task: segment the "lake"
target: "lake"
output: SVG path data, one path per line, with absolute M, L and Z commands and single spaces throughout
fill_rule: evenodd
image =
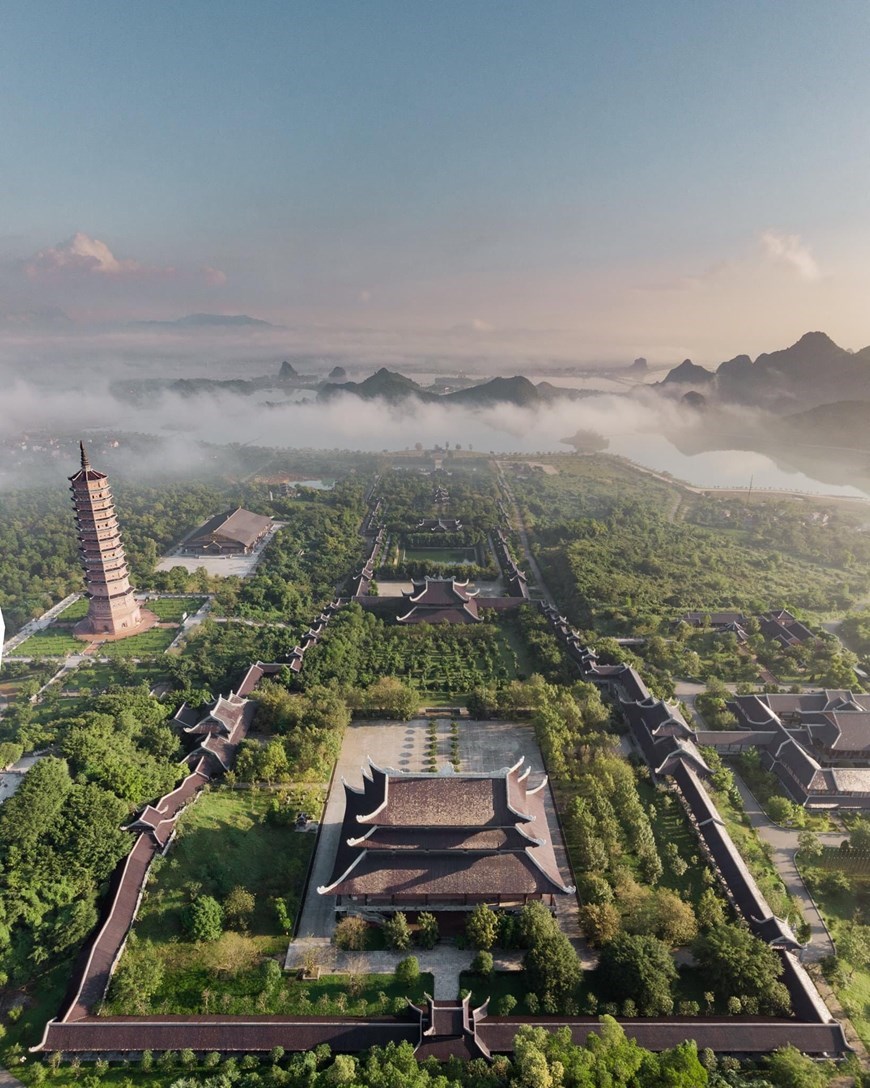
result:
M 797 491 L 823 495 L 870 499 L 868 493 L 848 484 L 838 485 L 818 480 L 797 470 L 791 471 L 778 465 L 770 458 L 758 452 L 741 450 L 707 451 L 691 455 L 682 453 L 664 436 L 653 434 L 611 437 L 608 452 L 618 454 L 655 471 L 666 472 L 694 486 L 709 488 L 748 488 L 752 482 L 753 489 Z

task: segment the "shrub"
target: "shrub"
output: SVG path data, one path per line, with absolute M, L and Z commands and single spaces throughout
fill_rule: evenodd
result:
M 509 1016 L 517 1004 L 517 999 L 511 994 L 505 994 L 497 1001 L 497 1015 Z
M 471 965 L 471 971 L 484 977 L 489 977 L 493 970 L 494 963 L 492 954 L 488 951 L 480 950 L 474 958 Z
M 411 941 L 411 934 L 406 915 L 402 912 L 396 912 L 383 926 L 384 934 L 387 942 L 390 947 L 399 951 L 403 951 L 410 947 Z
M 350 951 L 360 951 L 365 949 L 367 941 L 368 925 L 360 916 L 348 915 L 340 920 L 335 929 L 333 936 L 333 941 L 339 949 Z
M 234 928 L 243 930 L 247 929 L 250 918 L 254 911 L 256 904 L 254 895 L 247 889 L 242 886 L 238 885 L 231 890 L 224 903 L 224 913 L 227 923 Z
M 394 974 L 397 983 L 401 985 L 409 987 L 414 985 L 419 979 L 420 973 L 419 962 L 416 956 L 409 956 L 400 961 L 396 966 Z
M 223 910 L 217 900 L 210 896 L 199 896 L 190 904 L 185 909 L 182 914 L 182 924 L 187 935 L 194 941 L 215 941 L 220 937 L 223 931 Z
M 439 930 L 437 918 L 432 914 L 428 912 L 423 912 L 418 917 L 417 941 L 421 948 L 426 949 L 432 949 L 439 938 Z
M 466 936 L 473 947 L 483 950 L 488 950 L 494 945 L 498 932 L 498 918 L 494 911 L 484 902 L 476 906 L 466 921 Z

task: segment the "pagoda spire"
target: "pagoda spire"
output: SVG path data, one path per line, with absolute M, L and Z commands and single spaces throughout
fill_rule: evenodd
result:
M 75 633 L 82 636 L 106 635 L 117 638 L 132 634 L 155 621 L 151 614 L 142 611 L 131 587 L 111 491 L 106 474 L 91 467 L 84 443 L 80 441 L 81 467 L 70 479 L 71 489 L 79 540 L 79 550 L 85 576 L 85 595 L 88 600 L 88 616 L 76 626 Z

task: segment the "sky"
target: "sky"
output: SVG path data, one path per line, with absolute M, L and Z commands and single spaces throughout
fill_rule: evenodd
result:
M 870 6 L 863 0 L 703 0 L 584 2 L 580 0 L 331 0 L 327 2 L 190 0 L 154 5 L 122 0 L 9 0 L 0 7 L 0 330 L 16 337 L 54 321 L 59 334 L 198 312 L 247 313 L 297 331 L 406 337 L 408 343 L 462 344 L 466 350 L 555 352 L 578 361 L 691 358 L 708 363 L 785 346 L 809 329 L 823 329 L 846 348 L 870 344 L 870 64 Z M 56 308 L 76 323 L 62 326 Z

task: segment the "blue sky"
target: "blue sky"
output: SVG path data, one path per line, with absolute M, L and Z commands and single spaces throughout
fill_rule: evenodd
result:
M 57 305 L 82 321 L 174 316 L 193 309 L 252 313 L 285 323 L 406 330 L 467 328 L 479 336 L 534 336 L 584 354 L 686 351 L 711 358 L 777 346 L 819 326 L 850 347 L 870 342 L 868 247 L 870 243 L 870 5 L 860 2 L 612 2 L 340 2 L 184 2 L 163 4 L 9 1 L 0 13 L 0 309 Z

